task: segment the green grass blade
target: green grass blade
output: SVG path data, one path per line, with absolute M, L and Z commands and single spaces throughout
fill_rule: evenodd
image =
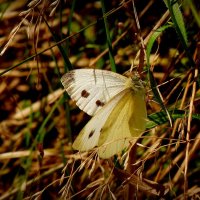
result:
M 116 72 L 116 67 L 115 63 L 114 58 L 112 47 L 112 45 L 110 37 L 108 24 L 106 14 L 106 10 L 104 0 L 101 0 L 102 9 L 104 22 L 106 34 L 108 47 L 109 51 L 109 56 L 110 60 L 111 68 L 112 71 Z
M 150 65 L 150 56 L 152 48 L 156 40 L 161 34 L 161 33 L 165 31 L 166 29 L 171 27 L 171 25 L 165 25 L 156 30 L 155 31 L 150 38 L 148 42 L 146 50 L 147 58 L 147 64 L 149 68 Z
M 43 122 L 38 131 L 37 140 L 38 142 L 42 143 L 46 134 L 45 127 L 49 120 L 52 119 L 52 116 L 54 112 L 57 108 L 58 106 L 63 100 L 61 97 L 53 106 L 51 110 Z
M 164 1 L 166 5 L 169 10 L 171 17 L 173 23 L 176 30 L 178 34 L 181 39 L 181 40 L 185 47 L 189 46 L 188 45 L 187 34 L 186 30 L 185 25 L 182 14 L 180 10 L 178 2 L 173 0 L 166 0 Z
M 168 122 L 168 117 L 165 112 L 161 111 L 161 112 L 154 113 L 148 116 L 148 117 L 150 121 L 147 122 L 146 128 L 149 129 L 156 127 L 157 125 L 161 125 Z M 173 121 L 177 119 L 181 119 L 186 117 L 188 116 L 186 112 L 184 111 L 186 110 L 173 110 L 168 112 L 170 113 L 170 114 L 173 120 Z M 195 119 L 200 120 L 200 114 L 193 114 L 192 117 L 192 119 Z
M 186 30 L 185 25 L 181 11 L 180 11 L 178 2 L 175 0 L 164 0 L 164 1 L 166 5 L 169 10 L 172 21 L 175 29 L 182 45 L 189 59 L 191 66 L 195 67 L 195 64 L 192 57 L 190 52 L 188 48 L 187 34 Z
M 200 15 L 198 13 L 197 9 L 194 4 L 192 0 L 187 0 L 185 1 L 187 5 L 188 6 L 189 6 L 194 17 L 194 19 L 195 19 L 198 26 L 199 28 L 200 26 Z
M 147 45 L 147 62 L 148 74 L 151 87 L 153 93 L 156 100 L 160 105 L 161 107 L 165 112 L 168 116 L 170 123 L 172 126 L 172 122 L 170 114 L 169 114 L 167 109 L 164 104 L 163 105 L 162 99 L 158 90 L 156 81 L 155 80 L 152 72 L 150 68 L 150 56 L 153 45 L 160 34 L 166 29 L 170 27 L 169 25 L 165 25 L 154 32 L 149 40 L 148 44 Z
M 65 67 L 67 70 L 68 71 L 72 69 L 73 68 L 68 56 L 67 53 L 66 48 L 65 50 L 61 44 L 59 44 L 57 45 L 59 49 L 61 54 L 62 54 L 62 58 L 64 59 Z M 48 23 L 45 19 L 46 18 L 43 18 L 48 28 L 52 35 L 55 42 L 57 43 L 62 39 L 60 38 L 59 37 L 59 36 L 55 34 L 51 28 Z
M 72 27 L 72 20 L 74 13 L 76 2 L 76 0 L 73 0 L 72 3 L 69 16 L 67 27 L 68 31 L 67 36 L 70 36 Z M 69 48 L 70 44 L 68 39 L 66 42 L 66 47 L 67 55 L 69 55 Z M 66 68 L 65 71 L 67 72 Z

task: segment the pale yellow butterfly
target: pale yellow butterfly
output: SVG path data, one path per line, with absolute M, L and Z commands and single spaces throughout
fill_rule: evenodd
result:
M 119 74 L 109 71 L 97 69 L 76 69 L 78 70 L 73 70 L 65 74 L 61 79 L 63 85 L 67 92 L 76 103 L 78 107 L 89 115 L 94 116 L 81 131 L 73 144 L 73 148 L 80 151 L 87 151 L 97 146 L 98 148 L 98 155 L 102 158 L 108 158 L 120 152 L 125 149 L 130 145 L 130 140 L 132 145 L 141 135 L 145 129 L 147 114 L 145 102 L 145 91 L 142 82 L 138 77 L 128 78 Z

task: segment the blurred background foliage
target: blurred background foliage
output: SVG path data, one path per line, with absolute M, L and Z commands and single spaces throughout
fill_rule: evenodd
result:
M 151 1 L 138 0 L 134 1 L 141 29 L 138 28 L 133 10 L 133 1 L 96 1 L 92 0 L 50 1 L 46 0 L 18 1 L 0 0 L 0 7 L 0 138 L 0 199 L 119 199 L 158 199 L 162 197 L 168 199 L 200 199 L 200 188 L 199 173 L 200 169 L 199 120 L 200 95 L 199 84 L 199 51 L 200 3 L 196 0 L 171 1 L 149 0 Z M 93 151 L 80 154 L 72 150 L 71 143 L 89 119 L 87 115 L 80 111 L 63 90 L 60 80 L 61 75 L 72 69 L 87 68 L 98 68 L 116 71 L 121 74 L 129 70 L 133 63 L 137 68 L 142 80 L 146 83 L 147 99 L 146 97 L 149 120 L 144 137 L 137 141 L 140 145 L 131 149 L 128 160 L 125 156 L 119 155 L 109 160 L 101 160 L 94 156 Z

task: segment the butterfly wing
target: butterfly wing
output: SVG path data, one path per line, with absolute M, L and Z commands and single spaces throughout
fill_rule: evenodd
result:
M 146 107 L 144 99 L 144 95 L 143 92 L 137 92 L 133 91 L 130 87 L 130 89 L 126 89 L 127 91 L 123 97 L 120 100 L 116 106 L 109 115 L 101 131 L 98 144 L 99 148 L 98 154 L 102 158 L 108 158 L 128 147 L 130 144 L 130 140 L 132 143 L 136 141 L 138 137 L 140 137 L 145 128 L 147 118 Z
M 79 108 L 88 114 L 93 116 L 100 109 L 113 97 L 117 94 L 124 90 L 124 85 L 127 79 L 127 78 L 119 74 L 109 71 L 97 69 L 79 69 L 77 70 L 73 70 L 65 74 L 61 79 L 61 81 L 63 85 L 67 92 L 76 103 Z
M 102 131 L 102 127 L 104 131 L 104 125 L 109 117 L 110 114 L 113 110 L 120 100 L 127 92 L 128 91 L 124 90 L 117 95 L 112 98 L 102 109 L 98 111 L 96 115 L 92 117 L 92 118 L 81 131 L 74 142 L 72 147 L 77 150 L 81 151 L 85 151 L 89 150 L 98 145 L 99 138 Z

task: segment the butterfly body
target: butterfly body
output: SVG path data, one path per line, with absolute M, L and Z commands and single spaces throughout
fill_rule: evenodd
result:
M 70 71 L 62 77 L 61 81 L 71 98 L 76 101 L 78 107 L 88 114 L 94 116 L 82 130 L 73 144 L 73 148 L 82 151 L 86 151 L 98 146 L 98 153 L 101 158 L 108 158 L 128 147 L 131 142 L 135 142 L 145 129 L 147 115 L 144 97 L 145 93 L 144 88 L 140 80 L 136 79 L 128 78 L 116 73 L 104 70 L 94 69 L 82 69 Z

